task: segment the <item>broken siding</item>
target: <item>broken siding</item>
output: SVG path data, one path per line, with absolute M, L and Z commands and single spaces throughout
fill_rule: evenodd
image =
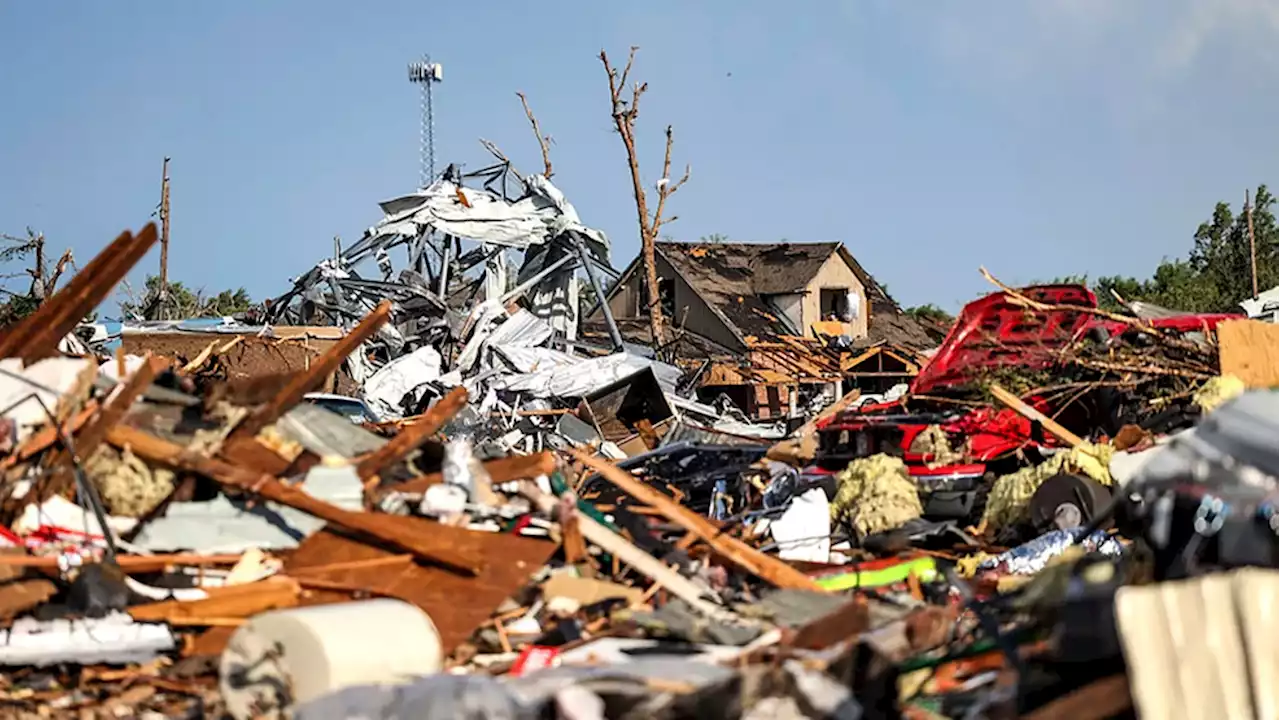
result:
M 868 305 L 865 289 L 854 272 L 838 253 L 832 252 L 807 285 L 802 305 L 802 328 L 807 337 L 814 336 L 810 329 L 813 323 L 822 321 L 821 312 L 821 289 L 846 288 L 857 293 L 860 303 L 858 317 L 851 323 L 840 323 L 843 333 L 853 338 L 861 338 L 867 336 L 867 323 Z

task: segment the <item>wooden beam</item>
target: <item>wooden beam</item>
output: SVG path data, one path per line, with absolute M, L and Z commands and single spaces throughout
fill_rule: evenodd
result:
M 126 611 L 135 621 L 146 622 L 194 621 L 209 617 L 245 618 L 270 610 L 298 606 L 301 588 L 298 582 L 286 577 L 272 577 L 262 581 L 220 589 L 218 593 L 204 599 L 184 601 L 168 600 L 132 606 Z
M 184 553 L 141 556 L 131 555 L 117 555 L 117 565 L 127 574 L 138 574 L 160 572 L 170 567 L 181 566 L 201 566 L 220 565 L 233 566 L 243 558 L 242 554 L 226 554 L 206 555 Z M 59 566 L 58 556 L 0 555 L 0 567 L 17 567 L 41 570 L 57 570 Z
M 386 444 L 364 455 L 357 460 L 357 472 L 361 480 L 369 480 L 391 465 L 401 461 L 454 417 L 468 403 L 468 391 L 462 387 L 457 387 L 441 398 L 417 421 L 405 427 Z
M 415 556 L 462 574 L 476 575 L 484 565 L 482 558 L 464 556 L 431 536 L 432 522 L 413 518 L 399 518 L 400 522 L 390 523 L 371 513 L 349 511 L 318 499 L 297 488 L 285 485 L 275 478 L 217 460 L 187 453 L 183 447 L 128 426 L 118 425 L 109 430 L 108 441 L 119 447 L 128 447 L 138 456 L 149 461 L 204 475 L 222 485 L 247 491 L 267 499 L 302 511 L 347 530 L 364 534 Z
M 0 339 L 0 357 L 21 357 L 27 364 L 56 354 L 58 344 L 92 309 L 101 303 L 115 286 L 141 259 L 156 241 L 158 236 L 154 223 L 150 223 L 136 236 L 126 231 L 101 252 L 62 289 Z
M 699 537 L 718 553 L 738 566 L 778 587 L 802 589 L 825 592 L 817 582 L 779 559 L 765 554 L 724 533 L 707 519 L 680 505 L 663 493 L 650 487 L 611 463 L 571 448 L 568 453 L 594 470 L 602 477 L 640 501 L 658 510 L 667 519 Z
M 1072 447 L 1080 447 L 1084 445 L 1085 441 L 1055 421 L 1026 403 L 1009 391 L 998 385 L 992 384 L 989 391 L 996 399 L 1030 420 L 1040 423 L 1045 430 Z
M 391 301 L 385 300 L 340 340 L 332 345 L 304 371 L 294 374 L 287 384 L 269 401 L 247 418 L 232 434 L 237 437 L 251 437 L 276 420 L 286 411 L 301 401 L 306 394 L 322 384 L 327 376 L 338 369 L 342 362 L 390 319 Z

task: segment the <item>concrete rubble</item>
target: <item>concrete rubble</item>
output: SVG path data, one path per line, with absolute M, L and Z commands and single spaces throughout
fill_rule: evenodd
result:
M 770 341 L 811 357 L 815 384 L 765 423 L 689 382 L 707 363 L 628 340 L 609 312 L 609 244 L 542 175 L 521 176 L 504 161 L 471 174 L 452 166 L 430 187 L 380 204 L 384 217 L 356 242 L 317 263 L 257 317 L 159 324 L 77 325 L 129 268 L 91 264 L 33 315 L 0 334 L 4 485 L 0 492 L 0 621 L 4 717 L 591 718 L 855 718 L 1179 716 L 1276 716 L 1277 459 L 1280 455 L 1274 349 L 1234 341 L 1245 316 L 1191 316 L 1174 312 L 1104 313 L 1080 286 L 1005 287 L 968 305 L 935 350 L 910 354 L 905 381 L 862 392 L 828 373 L 845 359 L 906 352 L 884 343 L 854 348 L 847 338 Z M 577 273 L 584 272 L 606 322 L 606 340 L 580 330 Z M 1189 689 L 1173 659 L 1203 663 L 1220 608 L 1213 682 Z M 156 239 L 151 226 L 105 249 L 137 260 Z M 295 350 L 275 367 L 251 367 L 256 347 L 272 343 Z M 1271 379 L 1227 373 L 1271 352 Z

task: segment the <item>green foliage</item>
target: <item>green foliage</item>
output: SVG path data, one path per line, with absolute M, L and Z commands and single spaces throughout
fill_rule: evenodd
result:
M 699 237 L 699 243 L 722 244 L 729 242 L 729 237 L 722 234 L 715 233 L 707 236 Z
M 148 275 L 145 282 L 145 293 L 142 300 L 130 299 L 120 303 L 121 314 L 127 318 L 144 317 L 148 315 L 170 319 L 228 316 L 246 312 L 253 307 L 253 302 L 244 288 L 222 291 L 212 297 L 205 297 L 202 290 L 193 291 L 180 282 L 169 282 L 167 298 L 160 300 L 161 281 L 158 276 Z
M 951 325 L 954 321 L 954 317 L 941 308 L 931 303 L 927 304 L 908 308 L 903 312 L 908 315 L 920 321 L 926 322 L 941 326 L 945 328 Z
M 1220 202 L 1216 206 L 1210 219 L 1199 226 L 1194 235 L 1193 248 L 1185 259 L 1162 260 L 1149 280 L 1118 276 L 1102 276 L 1090 282 L 1088 276 L 1070 276 L 1059 278 L 1053 282 L 1086 284 L 1092 288 L 1103 308 L 1114 310 L 1120 307 L 1115 294 L 1127 302 L 1138 300 L 1186 312 L 1240 312 L 1239 303 L 1253 296 L 1249 252 L 1250 247 L 1247 212 L 1234 215 L 1228 203 Z M 1259 292 L 1280 284 L 1280 236 L 1274 211 L 1276 200 L 1265 185 L 1260 185 L 1254 197 L 1253 219 Z

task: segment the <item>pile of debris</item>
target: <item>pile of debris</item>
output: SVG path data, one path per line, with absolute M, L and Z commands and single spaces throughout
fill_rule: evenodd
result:
M 0 335 L 3 446 L 0 618 L 9 628 L 0 644 L 0 703 L 7 717 L 484 717 L 918 717 L 1179 715 L 1275 715 L 1278 466 L 1275 326 L 1218 315 L 1149 320 L 1103 313 L 1083 287 L 1005 288 L 970 305 L 907 389 L 865 404 L 854 390 L 795 428 L 753 425 L 680 395 L 681 370 L 621 346 L 591 349 L 575 342 L 568 267 L 605 265 L 603 237 L 583 227 L 558 191 L 533 175 L 519 198 L 464 188 L 453 171 L 423 192 L 385 205 L 388 218 L 354 247 L 317 267 L 271 308 L 274 319 L 302 325 L 323 320 L 349 327 L 290 372 L 244 382 L 219 365 L 231 339 L 216 338 L 193 356 L 68 354 L 64 339 L 157 239 L 154 227 L 123 235 L 33 315 Z M 345 365 L 376 417 L 337 414 L 311 396 Z M 501 286 L 503 247 L 532 247 L 513 288 L 453 315 L 475 286 Z M 351 264 L 372 253 L 385 268 L 382 281 L 359 279 Z M 407 244 L 412 266 L 393 281 L 385 250 Z M 457 237 L 481 239 L 481 252 L 463 253 Z M 485 276 L 468 282 L 460 270 L 484 263 Z M 1180 682 L 1191 666 L 1208 687 Z

